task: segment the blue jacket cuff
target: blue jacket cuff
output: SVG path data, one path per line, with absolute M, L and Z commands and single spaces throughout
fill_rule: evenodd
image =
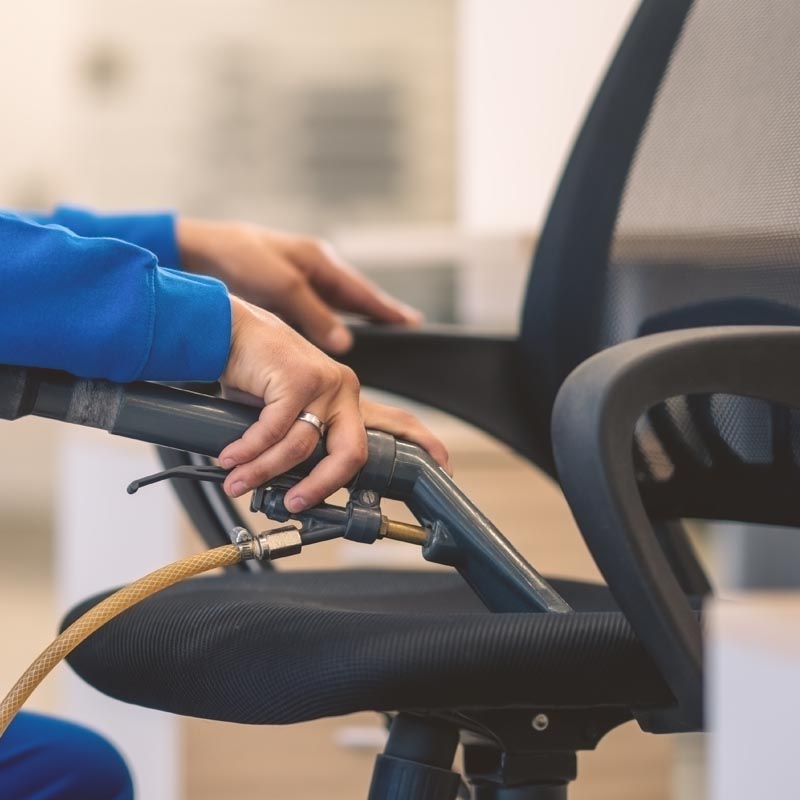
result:
M 153 272 L 154 288 L 154 322 L 150 352 L 139 378 L 146 380 L 173 381 L 187 380 L 215 382 L 223 372 L 229 355 L 231 334 L 231 303 L 225 284 L 215 279 L 192 275 L 158 266 Z

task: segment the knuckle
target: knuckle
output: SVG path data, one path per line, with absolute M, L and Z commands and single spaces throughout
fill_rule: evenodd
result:
M 330 376 L 326 370 L 316 365 L 309 365 L 308 369 L 304 370 L 298 377 L 298 383 L 297 388 L 298 392 L 307 396 L 317 396 L 330 385 Z
M 314 444 L 310 437 L 304 437 L 298 438 L 294 438 L 286 442 L 285 447 L 287 459 L 291 460 L 295 464 L 305 460 L 313 450 Z
M 343 456 L 343 463 L 346 468 L 354 472 L 363 467 L 367 460 L 368 456 L 368 451 L 366 441 L 362 441 L 353 444 Z
M 249 444 L 253 447 L 259 448 L 263 448 L 279 439 L 282 433 L 275 421 L 269 420 L 264 420 L 256 427 L 251 428 L 252 433 Z
M 311 236 L 301 238 L 300 246 L 303 252 L 308 256 L 314 258 L 324 256 L 330 245 L 322 238 Z
M 315 396 L 328 392 L 337 393 L 343 386 L 344 379 L 341 367 L 331 360 L 327 359 L 311 365 L 304 372 L 302 379 L 306 391 Z
M 306 283 L 306 277 L 298 270 L 293 268 L 282 270 L 277 277 L 278 291 L 287 295 L 295 293 L 303 289 Z
M 340 379 L 342 387 L 356 393 L 360 392 L 360 382 L 356 374 L 353 369 L 344 365 L 340 365 Z
M 290 388 L 292 395 L 296 397 L 298 401 L 306 402 L 308 398 L 316 394 L 318 387 L 318 379 L 315 373 L 310 369 L 304 369 L 302 372 L 297 374 L 291 381 Z
M 254 452 L 258 451 L 259 445 L 256 433 L 249 431 L 245 434 L 235 453 L 235 459 L 238 464 L 245 463 L 252 459 Z

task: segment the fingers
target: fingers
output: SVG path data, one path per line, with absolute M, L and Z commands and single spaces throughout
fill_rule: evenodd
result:
M 335 353 L 344 353 L 352 346 L 353 340 L 352 335 L 330 307 L 319 296 L 309 283 L 304 279 L 297 283 L 292 291 L 285 293 L 279 303 L 279 309 L 286 319 L 300 327 L 309 340 L 324 350 Z
M 297 513 L 319 503 L 350 481 L 363 466 L 367 458 L 367 442 L 366 431 L 357 406 L 348 406 L 340 412 L 330 424 L 326 441 L 328 454 L 309 474 L 286 494 L 284 502 L 290 512 Z
M 296 421 L 298 414 L 302 412 L 304 403 L 308 398 L 304 396 L 296 395 L 281 401 L 271 402 L 263 408 L 257 421 L 247 429 L 241 438 L 227 446 L 219 455 L 220 464 L 226 468 L 248 463 L 283 439 Z M 229 475 L 226 484 L 226 490 L 234 482 Z
M 307 508 L 316 505 L 350 481 L 366 462 L 367 454 L 367 441 L 365 427 L 355 406 L 342 412 L 331 425 L 326 442 L 328 454 L 305 478 L 288 492 L 284 501 L 289 512 L 298 513 Z M 284 438 L 249 462 L 236 467 L 226 478 L 224 486 L 226 492 L 233 497 L 238 497 L 292 468 L 308 458 L 313 452 L 319 441 L 319 434 L 312 426 L 297 420 Z
M 386 294 L 344 261 L 330 244 L 307 239 L 302 241 L 295 247 L 294 257 L 307 274 L 311 283 L 327 301 L 339 310 L 358 313 L 376 321 L 399 324 L 418 325 L 423 321 L 421 313 Z
M 298 513 L 321 502 L 331 494 L 348 483 L 366 462 L 367 452 L 366 427 L 383 431 L 421 446 L 452 476 L 448 451 L 440 440 L 410 412 L 365 401 L 361 405 L 363 417 L 351 409 L 344 411 L 331 422 L 327 439 L 328 455 L 314 468 L 310 474 L 287 493 L 285 503 L 289 512 Z M 240 464 L 228 476 L 225 482 L 225 491 L 232 496 L 238 497 L 277 476 L 288 471 L 311 455 L 319 440 L 319 433 L 311 426 L 297 419 L 283 438 L 246 463 Z M 224 466 L 224 452 L 220 459 Z
M 350 410 L 342 413 L 330 425 L 327 440 L 328 455 L 309 475 L 288 493 L 285 502 L 288 509 L 295 513 L 317 504 L 351 480 L 366 461 L 367 451 L 366 428 L 385 431 L 401 439 L 415 443 L 425 449 L 440 466 L 452 475 L 449 453 L 443 443 L 410 412 L 368 401 L 361 401 L 361 415 Z M 295 419 L 283 438 L 272 439 L 273 444 L 262 447 L 260 443 L 269 441 L 276 434 L 258 429 L 262 420 L 253 425 L 241 440 L 229 446 L 219 457 L 222 465 L 239 464 L 226 478 L 224 488 L 229 495 L 237 497 L 289 470 L 309 457 L 319 441 L 319 434 L 311 425 Z M 241 443 L 257 450 L 252 458 L 236 457 L 244 451 L 234 448 Z
M 277 476 L 289 470 L 309 457 L 313 452 L 319 441 L 319 432 L 307 423 L 296 421 L 283 439 L 250 461 L 235 468 L 226 478 L 225 489 L 231 496 L 237 497 Z
M 287 509 L 295 513 L 317 504 L 350 481 L 367 460 L 366 428 L 382 430 L 404 440 L 413 442 L 424 448 L 442 468 L 452 475 L 448 451 L 442 442 L 412 414 L 403 410 L 362 400 L 360 415 L 352 406 L 341 412 L 330 424 L 326 442 L 328 454 L 309 475 L 288 492 L 285 501 Z M 238 497 L 301 463 L 311 455 L 319 440 L 319 433 L 314 427 L 293 417 L 285 434 L 278 434 L 282 422 L 266 424 L 266 419 L 275 409 L 267 406 L 262 413 L 262 418 L 251 427 L 240 440 L 228 446 L 219 456 L 223 467 L 238 464 L 225 479 L 224 487 L 229 496 Z M 324 415 L 325 411 L 318 408 L 313 414 Z

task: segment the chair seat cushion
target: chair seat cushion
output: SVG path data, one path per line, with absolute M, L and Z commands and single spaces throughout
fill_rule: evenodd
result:
M 498 708 L 503 706 L 616 705 L 635 708 L 670 705 L 670 693 L 604 586 L 556 580 L 552 584 L 574 607 L 576 614 L 489 614 L 456 572 L 347 570 L 306 572 L 232 573 L 186 581 L 141 603 L 102 628 L 73 653 L 68 662 L 89 684 L 117 699 L 178 714 L 244 723 L 290 723 L 365 710 Z M 94 597 L 71 611 L 65 625 L 103 598 Z

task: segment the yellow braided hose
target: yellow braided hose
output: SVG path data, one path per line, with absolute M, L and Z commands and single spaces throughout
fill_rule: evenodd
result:
M 86 612 L 59 635 L 36 659 L 18 680 L 0 704 L 0 738 L 4 733 L 12 720 L 33 692 L 54 667 L 88 637 L 106 623 L 140 601 L 160 591 L 185 579 L 219 567 L 229 566 L 241 560 L 241 553 L 234 544 L 215 548 L 183 559 L 155 570 L 114 593 Z

